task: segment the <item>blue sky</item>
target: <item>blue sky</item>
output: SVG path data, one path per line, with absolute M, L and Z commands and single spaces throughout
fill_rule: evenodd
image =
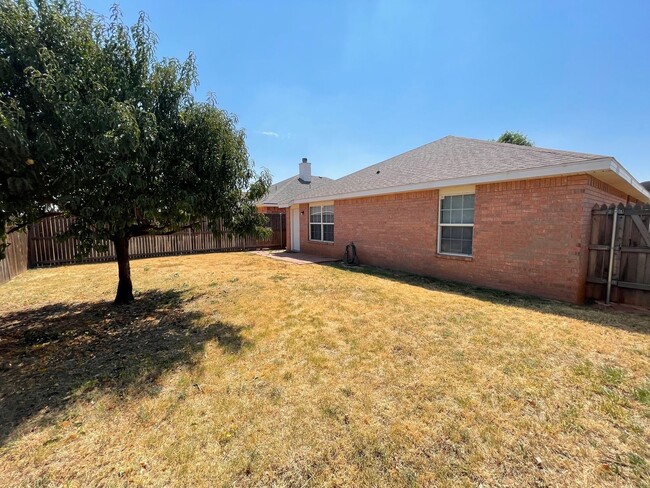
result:
M 335 178 L 449 134 L 493 140 L 506 130 L 523 131 L 539 146 L 615 156 L 640 182 L 650 178 L 650 1 L 607 1 L 428 1 L 418 2 L 396 1 L 151 1 L 129 0 L 121 3 L 125 21 L 132 23 L 141 9 L 146 12 L 159 39 L 158 56 L 185 58 L 191 50 L 196 54 L 200 81 L 196 96 L 201 100 L 213 91 L 220 107 L 238 115 L 241 126 L 246 129 L 249 151 L 258 168 L 267 167 L 278 181 L 296 173 L 301 156 L 310 158 L 313 173 Z M 98 13 L 107 14 L 113 1 L 88 0 L 83 3 Z

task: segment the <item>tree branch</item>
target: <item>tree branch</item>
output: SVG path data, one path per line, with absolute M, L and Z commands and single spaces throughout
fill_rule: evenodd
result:
M 13 233 L 22 229 L 34 222 L 26 222 L 12 227 L 8 229 L 6 233 L 7 235 Z M 34 221 L 37 221 L 47 217 L 50 217 L 63 215 L 63 212 L 45 212 L 38 216 L 38 218 Z
M 170 235 L 193 227 L 201 223 L 200 221 L 196 221 L 185 225 L 174 229 L 175 230 L 165 230 L 170 228 L 167 226 L 156 226 L 151 224 L 147 225 L 143 225 L 133 226 L 127 230 L 127 234 L 131 237 L 135 237 L 153 234 L 158 235 Z

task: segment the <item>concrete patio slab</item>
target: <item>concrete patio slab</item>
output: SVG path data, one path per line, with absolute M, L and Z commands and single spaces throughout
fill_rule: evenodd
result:
M 307 254 L 298 252 L 293 252 L 282 250 L 276 251 L 259 250 L 261 251 L 251 251 L 254 253 L 263 256 L 293 264 L 302 265 L 341 261 L 341 258 L 332 258 Z

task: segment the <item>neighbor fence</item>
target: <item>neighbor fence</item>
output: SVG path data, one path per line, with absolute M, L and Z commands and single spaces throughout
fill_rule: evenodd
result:
M 28 252 L 28 236 L 27 232 L 18 231 L 13 233 L 8 236 L 7 241 L 8 246 L 6 250 L 6 255 L 5 259 L 0 260 L 0 283 L 8 281 L 19 274 L 28 269 L 29 265 Z
M 129 249 L 130 257 L 134 259 L 163 256 L 213 252 L 238 251 L 265 248 L 282 248 L 285 243 L 285 214 L 265 214 L 272 232 L 268 239 L 258 239 L 254 237 L 229 237 L 220 223 L 216 226 L 217 236 L 208 227 L 207 222 L 203 221 L 197 229 L 188 229 L 169 235 L 151 235 L 135 237 L 130 240 Z M 107 242 L 107 251 L 103 252 L 94 250 L 87 256 L 78 258 L 78 241 L 74 239 L 62 240 L 56 237 L 67 229 L 71 222 L 71 218 L 59 217 L 49 217 L 30 227 L 29 246 L 30 266 L 45 266 L 66 264 L 111 261 L 115 260 L 115 252 L 112 243 Z
M 7 258 L 0 262 L 0 282 L 8 280 L 29 267 L 51 266 L 75 263 L 85 263 L 111 261 L 116 260 L 113 244 L 108 241 L 105 253 L 93 249 L 88 256 L 78 256 L 79 244 L 76 239 L 67 239 L 63 240 L 58 237 L 67 230 L 72 220 L 65 217 L 50 217 L 30 226 L 28 233 L 17 232 L 10 234 L 9 241 L 12 245 L 8 247 Z M 229 237 L 221 224 L 217 225 L 217 236 L 208 228 L 206 220 L 195 229 L 188 229 L 169 235 L 150 235 L 131 238 L 129 247 L 130 257 L 134 259 L 152 257 L 200 253 L 250 250 L 266 248 L 283 248 L 285 244 L 286 218 L 284 214 L 265 214 L 272 234 L 266 239 L 259 239 L 252 237 Z
M 592 211 L 592 221 L 587 280 L 587 298 L 650 307 L 650 205 L 640 206 L 604 205 L 595 207 Z

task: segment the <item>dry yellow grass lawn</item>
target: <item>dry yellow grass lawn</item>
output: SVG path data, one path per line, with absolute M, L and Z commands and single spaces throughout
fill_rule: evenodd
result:
M 650 414 L 650 317 L 572 306 L 442 283 L 417 277 L 371 269 L 348 270 L 336 265 L 296 266 L 252 254 L 234 253 L 138 260 L 132 263 L 138 303 L 121 310 L 111 307 L 116 271 L 114 263 L 33 270 L 0 287 L 0 486 L 176 485 L 223 486 L 397 486 L 648 485 L 650 481 L 648 434 Z

